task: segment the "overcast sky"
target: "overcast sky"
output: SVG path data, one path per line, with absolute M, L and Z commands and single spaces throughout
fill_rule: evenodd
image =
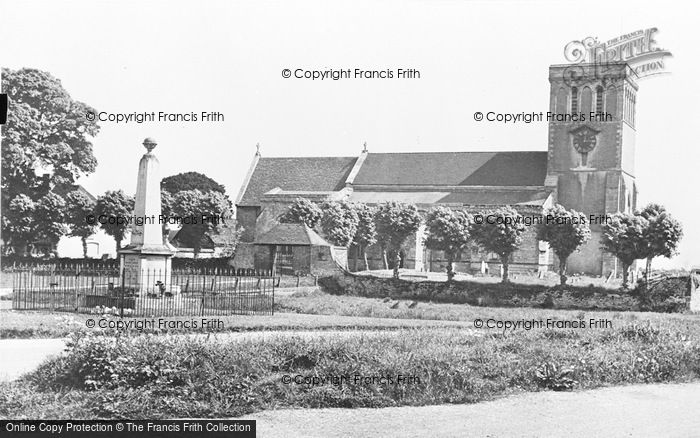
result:
M 162 176 L 188 171 L 200 171 L 223 184 L 234 199 L 259 141 L 263 156 L 351 156 L 359 154 L 366 140 L 370 152 L 547 150 L 547 123 L 506 125 L 473 121 L 474 111 L 520 112 L 547 111 L 549 98 L 548 65 L 566 62 L 562 50 L 569 41 L 594 36 L 604 41 L 639 29 L 658 27 L 656 42 L 675 56 L 665 61 L 671 74 L 641 80 L 637 101 L 636 174 L 642 203 L 659 202 L 684 223 L 685 233 L 680 255 L 670 263 L 679 266 L 700 265 L 700 233 L 696 224 L 699 212 L 697 174 L 700 152 L 697 146 L 699 39 L 691 3 L 656 2 L 414 1 L 277 2 L 191 1 L 0 1 L 0 65 L 14 69 L 28 67 L 45 70 L 59 78 L 72 97 L 108 113 L 156 112 L 181 113 L 216 111 L 224 114 L 225 122 L 202 122 L 123 124 L 104 122 L 93 146 L 99 164 L 96 173 L 79 181 L 96 196 L 111 188 L 135 192 L 137 168 L 145 136 L 157 138 Z M 281 77 L 283 69 L 360 68 L 370 70 L 418 68 L 420 79 L 314 81 Z

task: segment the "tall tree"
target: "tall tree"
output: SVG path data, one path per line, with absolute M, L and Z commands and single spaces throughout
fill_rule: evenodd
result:
M 344 202 L 334 202 L 325 202 L 320 206 L 323 213 L 321 221 L 321 228 L 326 239 L 332 244 L 336 246 L 347 247 L 351 244 L 356 233 L 359 219 L 357 213 L 351 204 Z
M 472 220 L 470 215 L 463 211 L 457 209 L 456 211 L 446 207 L 434 207 L 428 213 L 426 217 L 426 231 L 425 244 L 427 248 L 432 250 L 443 251 L 447 260 L 447 264 L 446 269 L 448 282 L 453 280 L 454 274 L 453 264 L 456 258 L 468 246 L 470 239 L 470 229 Z
M 584 215 L 574 210 L 568 210 L 564 207 L 558 204 L 544 212 L 542 222 L 538 227 L 538 239 L 542 241 L 546 241 L 558 257 L 559 261 L 560 284 L 565 286 L 567 279 L 566 274 L 568 257 L 583 244 L 589 240 L 591 235 L 589 226 Z
M 125 217 L 132 216 L 134 211 L 134 198 L 127 195 L 121 190 L 115 191 L 108 191 L 102 196 L 98 198 L 95 208 L 95 214 L 98 221 L 100 216 L 104 216 L 104 219 Z M 129 229 L 129 225 L 123 221 L 121 222 L 104 220 L 99 222 L 105 233 L 111 236 L 115 239 L 117 252 L 121 249 L 121 243 Z
M 649 225 L 648 221 L 640 215 L 636 215 L 628 213 L 615 213 L 611 218 L 603 227 L 603 234 L 601 239 L 601 243 L 605 251 L 617 257 L 623 263 L 623 288 L 628 288 L 628 279 L 629 269 L 635 260 L 645 258 L 648 252 L 648 246 L 645 234 L 646 230 Z
M 375 216 L 375 220 L 377 231 L 378 241 L 384 250 L 391 254 L 393 261 L 393 278 L 399 279 L 400 253 L 408 238 L 416 233 L 419 228 L 421 222 L 421 218 L 416 205 L 393 202 L 388 202 L 379 206 Z
M 78 237 L 81 239 L 83 250 L 83 257 L 87 259 L 87 239 L 95 233 L 96 227 L 95 222 L 89 220 L 90 215 L 94 216 L 96 206 L 94 201 L 83 192 L 76 190 L 66 194 L 66 208 L 68 213 L 67 222 L 70 229 L 69 236 Z
M 161 207 L 163 216 L 176 215 L 176 210 L 182 212 L 183 208 L 177 208 L 175 204 L 177 196 L 184 192 L 190 193 L 180 196 L 187 202 L 193 202 L 194 198 L 190 192 L 195 190 L 199 192 L 205 197 L 217 197 L 221 195 L 227 205 L 223 211 L 229 212 L 233 210 L 233 205 L 226 193 L 224 186 L 206 175 L 194 171 L 190 171 L 166 177 L 161 180 Z M 215 229 L 186 223 L 182 225 L 179 234 L 180 239 L 185 239 L 194 245 L 193 239 L 202 239 L 207 232 L 214 231 L 219 232 L 219 228 Z M 232 243 L 216 242 L 216 246 L 224 246 L 228 248 L 224 251 L 231 254 L 237 243 L 238 233 L 230 233 L 226 230 L 227 240 L 236 241 Z M 163 223 L 163 234 L 167 237 L 168 230 L 175 226 Z M 203 242 L 197 240 L 198 251 L 197 256 Z M 203 201 L 198 197 L 196 202 Z
M 495 210 L 483 212 L 481 216 L 486 219 L 477 223 L 475 222 L 472 228 L 472 235 L 479 246 L 483 248 L 485 251 L 497 254 L 503 267 L 502 283 L 509 283 L 509 270 L 510 258 L 513 252 L 517 250 L 522 241 L 522 234 L 525 230 L 525 226 L 521 217 L 517 211 L 511 207 L 503 207 Z
M 369 269 L 366 251 L 368 247 L 376 243 L 377 241 L 376 225 L 374 219 L 376 209 L 363 203 L 354 204 L 354 206 L 358 219 L 357 230 L 353 239 L 353 243 L 362 254 L 366 270 Z M 357 259 L 355 262 L 355 269 L 357 269 Z
M 219 192 L 213 191 L 205 193 L 198 190 L 190 190 L 188 191 L 182 191 L 175 195 L 173 205 L 173 211 L 176 216 L 193 218 L 195 222 L 183 227 L 180 232 L 181 237 L 191 243 L 194 251 L 194 257 L 197 259 L 201 251 L 203 240 L 208 232 L 217 232 L 225 223 L 218 219 L 222 216 L 227 218 L 231 215 L 228 209 L 228 203 L 224 195 Z
M 98 133 L 99 126 L 85 115 L 94 111 L 90 106 L 72 99 L 59 80 L 47 72 L 27 68 L 18 70 L 2 69 L 2 89 L 8 96 L 9 105 L 7 123 L 4 127 L 1 143 L 2 155 L 0 191 L 4 242 L 15 247 L 15 252 L 26 252 L 28 242 L 48 237 L 54 238 L 58 227 L 52 226 L 47 229 L 48 222 L 30 231 L 30 235 L 15 235 L 14 231 L 27 229 L 23 224 L 12 224 L 11 203 L 17 208 L 21 205 L 27 206 L 27 198 L 37 205 L 50 193 L 58 193 L 72 185 L 79 176 L 94 172 L 97 162 L 94 156 L 90 139 Z M 43 204 L 59 200 L 49 196 Z M 44 232 L 44 237 L 31 234 L 40 231 Z
M 683 235 L 683 230 L 681 224 L 670 215 L 663 206 L 656 204 L 649 204 L 639 214 L 649 222 L 644 234 L 647 245 L 646 263 L 645 274 L 645 282 L 648 284 L 651 267 L 653 258 L 662 256 L 669 258 L 676 254 L 678 246 Z
M 286 212 L 278 218 L 281 223 L 302 223 L 313 229 L 319 224 L 323 216 L 323 212 L 317 204 L 305 198 L 297 198 L 288 208 Z
M 161 180 L 161 189 L 173 195 L 174 195 L 181 191 L 198 190 L 203 193 L 207 193 L 211 191 L 215 191 L 225 195 L 225 187 L 206 175 L 194 171 L 190 171 L 166 177 Z

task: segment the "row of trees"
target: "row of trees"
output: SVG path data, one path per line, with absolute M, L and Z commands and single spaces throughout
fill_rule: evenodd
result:
M 423 221 L 422 216 L 415 205 L 395 202 L 388 202 L 375 207 L 360 203 L 336 202 L 325 202 L 319 205 L 303 198 L 296 200 L 280 218 L 280 222 L 292 222 L 303 223 L 312 228 L 319 226 L 325 238 L 333 245 L 347 247 L 354 244 L 363 255 L 365 268 L 368 268 L 366 251 L 369 246 L 378 244 L 382 251 L 385 267 L 388 267 L 388 258 L 392 259 L 395 279 L 399 277 L 400 255 L 410 237 L 416 234 Z M 453 263 L 457 256 L 472 243 L 476 243 L 486 251 L 498 254 L 504 266 L 504 278 L 507 282 L 510 256 L 520 245 L 525 227 L 522 222 L 500 221 L 498 225 L 485 224 L 477 225 L 468 212 L 442 207 L 435 207 L 428 212 L 425 220 L 426 230 L 424 242 L 427 248 L 445 252 L 448 280 L 454 278 Z M 501 208 L 484 214 L 504 218 L 518 216 L 517 212 L 511 208 Z
M 398 279 L 400 254 L 408 239 L 418 231 L 423 219 L 415 205 L 388 202 L 375 207 L 344 202 L 325 202 L 319 205 L 301 197 L 295 201 L 281 217 L 279 221 L 303 223 L 312 228 L 319 227 L 326 239 L 333 245 L 347 247 L 354 244 L 363 255 L 365 268 L 368 269 L 366 248 L 377 243 L 381 248 L 387 268 L 387 255 L 393 259 L 394 277 Z M 479 213 L 480 218 L 490 217 L 489 221 L 474 221 L 475 216 L 465 211 L 439 206 L 428 211 L 425 217 L 425 244 L 428 249 L 445 252 L 448 282 L 454 278 L 453 263 L 461 253 L 474 244 L 486 252 L 497 254 L 503 267 L 502 281 L 508 282 L 510 259 L 521 244 L 526 227 L 522 216 L 512 207 L 503 207 Z M 647 259 L 647 275 L 653 258 L 659 256 L 672 257 L 682 236 L 681 226 L 659 205 L 653 204 L 636 214 L 616 213 L 604 227 L 601 243 L 604 250 L 619 258 L 623 264 L 623 284 L 627 287 L 627 273 L 634 260 Z M 543 213 L 549 219 L 537 225 L 537 238 L 548 243 L 559 260 L 558 270 L 561 284 L 567 283 L 567 259 L 591 238 L 588 222 L 580 219 L 585 215 L 557 204 Z
M 125 221 L 100 221 L 99 218 L 127 218 L 134 214 L 134 197 L 125 194 L 122 190 L 108 191 L 95 201 L 80 190 L 75 190 L 62 197 L 56 193 L 49 193 L 36 203 L 28 196 L 22 194 L 15 197 L 9 204 L 7 209 L 3 214 L 3 236 L 16 254 L 26 255 L 31 244 L 37 241 L 42 241 L 54 246 L 63 235 L 82 238 L 83 254 L 87 258 L 87 239 L 101 228 L 115 240 L 117 251 L 121 249 L 121 243 L 128 234 L 130 225 Z M 161 214 L 165 216 L 193 217 L 200 218 L 203 214 L 231 216 L 231 205 L 222 187 L 206 176 L 193 172 L 163 178 L 161 194 Z M 209 232 L 218 231 L 223 224 L 197 221 L 198 223 L 183 225 L 182 238 L 192 243 L 196 258 L 201 250 L 204 235 Z M 227 226 L 236 226 L 231 219 Z M 166 224 L 164 223 L 162 232 L 166 233 Z
M 394 276 L 398 278 L 401 250 L 410 236 L 416 233 L 421 223 L 421 217 L 417 208 L 413 205 L 391 202 L 374 207 L 361 203 L 350 203 L 343 201 L 328 201 L 319 205 L 304 198 L 298 198 L 280 218 L 280 222 L 295 223 L 302 223 L 311 228 L 319 227 L 327 241 L 333 245 L 347 247 L 354 244 L 362 254 L 366 268 L 368 268 L 366 251 L 369 246 L 379 244 L 382 249 L 385 267 L 388 267 L 387 256 L 393 258 Z

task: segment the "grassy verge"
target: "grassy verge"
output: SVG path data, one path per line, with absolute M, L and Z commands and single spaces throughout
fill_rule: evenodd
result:
M 287 313 L 275 313 L 275 316 L 256 316 L 236 315 L 219 317 L 224 327 L 215 331 L 218 333 L 233 332 L 256 331 L 349 330 L 355 329 L 373 330 L 454 325 L 446 321 L 392 319 L 388 318 L 379 319 L 360 316 L 338 316 L 315 314 Z M 117 331 L 110 329 L 86 328 L 87 319 L 114 321 L 120 319 L 115 317 L 77 314 L 62 314 L 28 311 L 0 311 L 0 339 L 55 338 L 66 337 L 77 332 L 105 335 L 114 335 Z M 140 331 L 133 329 L 126 330 L 133 334 L 145 333 L 158 334 L 180 334 L 201 333 L 203 330 L 181 329 L 156 329 Z M 169 321 L 201 321 L 200 317 L 170 317 L 162 319 Z M 126 323 L 145 318 L 123 318 Z
M 173 336 L 80 337 L 67 355 L 51 360 L 21 380 L 0 385 L 0 418 L 137 418 L 232 417 L 272 408 L 375 407 L 477 402 L 513 393 L 554 389 L 582 389 L 621 384 L 687 381 L 700 378 L 700 326 L 666 319 L 656 324 L 624 325 L 602 330 L 539 330 L 508 332 L 478 332 L 455 329 L 398 330 L 340 336 L 282 336 L 237 342 Z M 313 377 L 337 379 L 316 384 L 286 383 L 288 378 L 304 379 Z

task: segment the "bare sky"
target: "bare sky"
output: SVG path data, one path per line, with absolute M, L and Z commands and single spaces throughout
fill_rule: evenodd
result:
M 79 181 L 94 194 L 120 188 L 133 194 L 143 138 L 156 137 L 163 176 L 186 171 L 203 172 L 226 186 L 232 199 L 236 194 L 259 141 L 263 156 L 321 155 L 348 156 L 358 155 L 365 140 L 371 152 L 547 150 L 547 123 L 505 125 L 474 121 L 474 111 L 521 112 L 548 111 L 548 65 L 566 62 L 562 49 L 569 41 L 595 35 L 602 41 L 640 29 L 658 27 L 657 44 L 675 55 L 666 64 L 671 74 L 642 80 L 637 100 L 636 173 L 642 206 L 651 201 L 665 205 L 684 225 L 685 235 L 680 255 L 670 262 L 655 261 L 656 266 L 700 266 L 700 243 L 697 171 L 700 160 L 697 144 L 699 42 L 692 2 L 498 1 L 343 1 L 264 2 L 204 1 L 0 1 L 0 65 L 11 68 L 35 67 L 56 75 L 73 97 L 107 113 L 157 112 L 182 113 L 213 111 L 224 113 L 225 122 L 200 122 L 124 124 L 105 122 L 93 145 L 99 163 L 96 173 Z M 421 79 L 314 81 L 281 77 L 284 69 L 378 69 L 414 68 L 420 70 Z

